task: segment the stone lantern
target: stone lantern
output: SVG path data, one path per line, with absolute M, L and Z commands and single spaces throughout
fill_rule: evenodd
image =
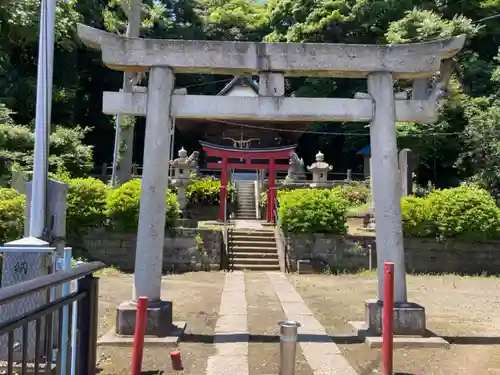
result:
M 333 167 L 324 161 L 324 155 L 320 151 L 316 156 L 316 160 L 311 166 L 306 167 L 313 175 L 313 182 L 309 185 L 312 187 L 327 187 L 328 183 L 327 180 L 327 176 L 328 172 L 332 170 Z
M 198 161 L 197 158 L 199 153 L 196 151 L 187 158 L 187 151 L 182 147 L 178 152 L 178 158 L 170 162 L 171 165 L 174 170 L 174 175 L 171 181 L 173 186 L 175 186 L 177 191 L 177 198 L 181 212 L 182 214 L 185 209 L 187 204 L 186 191 L 187 186 L 192 182 L 190 178 L 191 172 L 196 170 Z

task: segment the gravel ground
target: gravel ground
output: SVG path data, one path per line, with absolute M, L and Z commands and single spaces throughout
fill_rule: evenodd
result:
M 419 275 L 421 276 L 408 276 L 408 288 L 409 300 L 423 305 L 426 309 L 428 329 L 448 339 L 452 344 L 450 349 L 396 349 L 394 359 L 395 371 L 404 374 L 441 375 L 500 374 L 500 279 L 493 277 L 463 277 L 454 275 L 438 276 Z M 380 350 L 371 349 L 355 340 L 347 323 L 351 320 L 364 320 L 364 300 L 376 297 L 376 275 L 370 271 L 362 274 L 333 276 L 325 275 L 290 275 L 289 278 L 317 318 L 325 327 L 330 335 L 337 336 L 336 340 L 345 356 L 360 375 L 380 374 Z
M 167 276 L 163 278 L 162 298 L 174 301 L 174 321 L 187 321 L 187 328 L 184 338 L 179 347 L 185 370 L 180 372 L 174 372 L 171 368 L 169 353 L 173 348 L 146 348 L 144 352 L 143 364 L 144 374 L 192 374 L 200 375 L 204 374 L 208 357 L 214 352 L 211 342 L 220 304 L 220 299 L 224 282 L 224 273 L 214 272 L 198 272 Z M 99 334 L 102 335 L 114 326 L 116 305 L 131 298 L 132 288 L 132 276 L 109 270 L 101 275 L 99 312 L 100 316 L 99 325 Z M 101 375 L 130 375 L 131 348 L 118 348 L 104 347 L 98 349 L 98 366 L 103 369 Z

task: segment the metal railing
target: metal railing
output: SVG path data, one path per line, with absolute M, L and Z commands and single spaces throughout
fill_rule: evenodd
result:
M 1 359 L 0 372 L 5 372 L 9 375 L 17 373 L 24 375 L 29 374 L 51 373 L 55 369 L 58 374 L 85 375 L 94 375 L 96 371 L 96 346 L 98 331 L 98 279 L 92 274 L 106 266 L 100 262 L 92 262 L 67 271 L 58 272 L 0 289 L 0 309 L 8 309 L 10 304 L 20 299 L 29 297 L 36 293 L 45 293 L 48 297 L 47 303 L 0 324 L 0 351 Z M 51 292 L 54 288 L 73 281 L 77 282 L 76 290 L 66 296 L 52 300 L 50 298 Z M 68 340 L 72 333 L 76 331 L 76 340 Z M 69 324 L 63 324 L 63 316 L 69 317 Z M 62 350 L 62 343 L 65 343 L 67 350 Z M 67 358 L 62 358 L 62 353 L 66 353 Z M 77 309 L 77 314 L 72 313 Z

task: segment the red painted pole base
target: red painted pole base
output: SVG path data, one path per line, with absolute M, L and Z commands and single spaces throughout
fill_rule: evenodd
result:
M 178 351 L 172 351 L 170 354 L 172 366 L 173 370 L 177 371 L 181 371 L 184 369 L 183 366 L 182 362 L 181 355 L 180 351 L 176 350 Z

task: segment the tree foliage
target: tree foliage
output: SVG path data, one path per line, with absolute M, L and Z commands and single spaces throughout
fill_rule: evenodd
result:
M 500 37 L 500 24 L 497 18 L 487 18 L 500 13 L 500 2 L 496 0 L 418 1 L 412 0 L 270 0 L 266 2 L 253 0 L 142 0 L 141 36 L 152 38 L 332 43 L 408 43 L 448 37 L 464 33 L 468 38 L 466 45 L 456 58 L 456 70 L 436 124 L 398 124 L 399 145 L 414 150 L 417 181 L 425 185 L 429 179 L 439 187 L 452 186 L 465 179 L 474 179 L 499 197 L 500 141 L 496 138 L 500 106 L 499 90 L 500 71 L 497 57 Z M 90 152 L 81 142 L 94 146 L 95 163 L 110 162 L 112 155 L 114 131 L 112 120 L 101 112 L 102 90 L 119 90 L 122 84 L 122 74 L 110 70 L 102 65 L 100 54 L 82 47 L 74 31 L 77 22 L 123 34 L 127 24 L 127 0 L 59 0 L 57 5 L 55 60 L 52 123 L 62 125 L 54 129 L 57 134 L 51 147 L 58 156 L 51 159 L 52 166 L 66 165 L 73 171 L 88 171 Z M 8 6 L 0 6 L 0 123 L 13 128 L 7 140 L 0 140 L 0 151 L 5 160 L 15 160 L 29 167 L 32 156 L 27 150 L 33 145 L 29 129 L 35 114 L 35 103 L 38 38 L 39 0 L 10 0 Z M 311 124 L 311 130 L 337 133 L 330 135 L 305 135 L 299 141 L 298 150 L 309 164 L 319 147 L 339 172 L 349 168 L 360 168 L 363 160 L 355 153 L 369 142 L 368 129 L 362 125 L 349 123 L 333 124 Z M 300 78 L 286 79 L 286 94 L 305 97 L 352 97 L 356 91 L 366 91 L 366 81 L 340 78 Z M 216 75 L 177 75 L 177 86 L 189 86 L 190 92 L 198 94 L 216 94 L 224 85 Z M 175 141 L 197 144 L 190 135 L 180 134 Z M 410 83 L 397 81 L 398 89 L 410 90 Z M 12 144 L 14 138 L 20 144 L 4 149 L 5 142 Z M 27 125 L 26 129 L 14 124 Z M 140 151 L 136 156 L 140 164 Z

